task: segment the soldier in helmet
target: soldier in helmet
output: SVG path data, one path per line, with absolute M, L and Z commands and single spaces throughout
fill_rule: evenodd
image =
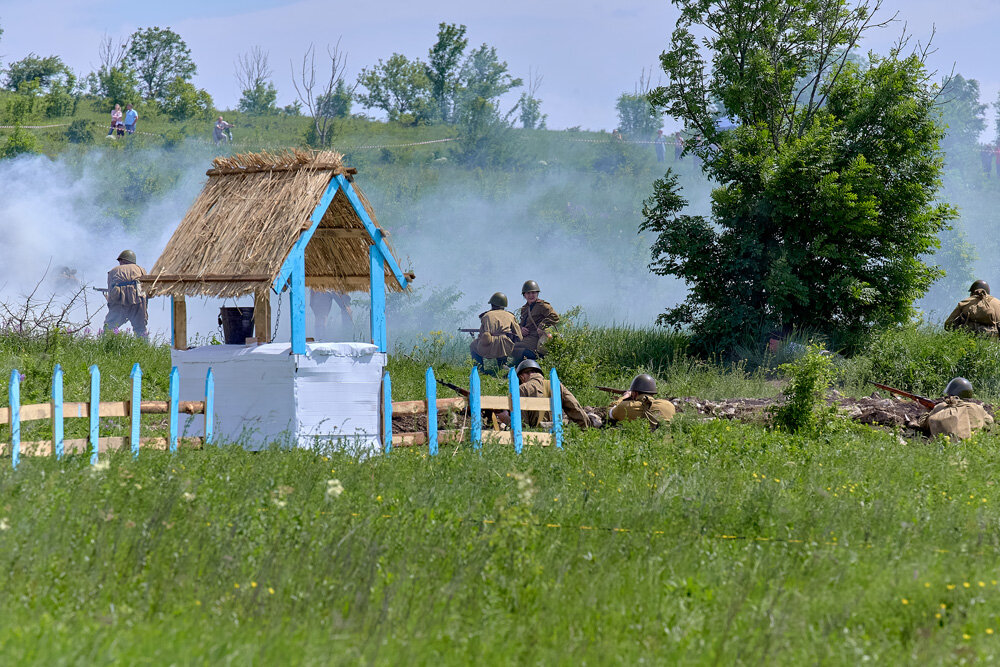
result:
M 550 336 L 548 329 L 559 321 L 559 316 L 549 303 L 538 298 L 540 290 L 538 283 L 533 280 L 528 280 L 523 284 L 522 293 L 526 302 L 520 311 L 520 323 L 522 339 L 514 348 L 512 354 L 514 363 L 518 363 L 525 358 L 536 358 L 544 356 L 544 344 Z
M 118 257 L 119 265 L 108 272 L 108 283 L 107 302 L 108 312 L 104 324 L 104 330 L 116 329 L 127 321 L 131 322 L 134 334 L 138 336 L 147 336 L 146 328 L 148 320 L 147 299 L 139 281 L 146 273 L 136 262 L 136 254 L 131 250 L 123 250 Z
M 514 349 L 515 344 L 522 340 L 521 330 L 514 315 L 505 310 L 508 300 L 505 294 L 498 292 L 490 296 L 489 303 L 491 309 L 479 315 L 481 324 L 478 335 L 472 342 L 470 348 L 471 355 L 476 365 L 484 369 L 485 359 L 495 359 L 497 364 L 497 371 L 503 365 Z
M 526 397 L 551 398 L 551 383 L 545 378 L 541 368 L 535 360 L 525 359 L 518 365 L 516 370 L 520 385 L 520 395 Z M 570 421 L 577 424 L 583 429 L 590 427 L 601 427 L 601 421 L 597 415 L 586 412 L 579 402 L 566 386 L 560 382 L 562 410 Z M 551 414 L 534 411 L 526 411 L 522 413 L 524 422 L 529 426 L 536 427 L 541 420 L 551 420 Z M 509 426 L 510 420 L 509 413 L 498 413 L 498 419 Z
M 945 398 L 932 409 L 920 417 L 916 426 L 931 436 L 945 435 L 958 440 L 969 438 L 975 431 L 993 423 L 993 419 L 980 404 L 964 400 L 973 398 L 973 388 L 970 382 L 964 378 L 958 377 L 951 380 L 945 389 Z
M 970 296 L 960 302 L 944 323 L 945 328 L 951 330 L 962 328 L 973 332 L 994 336 L 1000 335 L 1000 300 L 990 295 L 990 288 L 987 282 L 983 280 L 977 280 L 970 286 Z
M 634 378 L 629 388 L 614 405 L 609 412 L 609 417 L 616 422 L 644 419 L 649 422 L 654 430 L 673 417 L 676 411 L 675 407 L 670 401 L 656 397 L 657 389 L 655 380 L 649 374 L 640 374 Z

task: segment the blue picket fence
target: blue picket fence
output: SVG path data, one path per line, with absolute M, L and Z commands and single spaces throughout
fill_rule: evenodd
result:
M 97 464 L 100 447 L 100 416 L 127 416 L 131 418 L 130 443 L 132 456 L 138 456 L 141 443 L 140 435 L 143 373 L 140 364 L 135 363 L 130 374 L 132 385 L 130 402 L 102 403 L 100 399 L 100 371 L 96 365 L 90 367 L 90 387 L 89 404 L 77 403 L 77 415 L 67 415 L 63 392 L 64 373 L 60 365 L 55 366 L 51 382 L 51 402 L 47 404 L 27 406 L 23 409 L 44 408 L 44 414 L 31 414 L 22 417 L 21 392 L 21 373 L 16 369 L 12 370 L 9 381 L 9 394 L 8 422 L 10 426 L 10 448 L 13 468 L 17 469 L 21 456 L 21 428 L 23 422 L 52 419 L 52 447 L 57 460 L 64 456 L 64 419 L 89 417 L 89 429 L 90 463 Z M 179 440 L 179 389 L 180 379 L 178 369 L 173 366 L 169 378 L 169 399 L 166 403 L 168 418 L 168 447 L 171 452 L 176 452 Z M 214 380 L 212 368 L 206 372 L 204 408 L 199 413 L 205 415 L 204 440 L 205 445 L 213 443 L 214 401 Z

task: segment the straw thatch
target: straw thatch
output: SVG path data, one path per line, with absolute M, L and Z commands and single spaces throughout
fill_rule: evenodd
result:
M 149 295 L 233 297 L 248 294 L 272 283 L 301 232 L 310 226 L 310 217 L 331 179 L 337 174 L 353 175 L 354 170 L 344 167 L 341 154 L 329 150 L 315 154 L 296 150 L 279 154 L 251 153 L 215 159 L 206 185 L 174 233 L 143 285 Z M 313 289 L 342 291 L 369 291 L 369 240 L 362 223 L 342 191 L 338 191 L 306 249 L 306 284 Z M 391 291 L 403 290 L 393 275 L 386 269 L 386 288 Z M 370 204 L 355 183 L 354 188 L 372 220 L 378 224 Z

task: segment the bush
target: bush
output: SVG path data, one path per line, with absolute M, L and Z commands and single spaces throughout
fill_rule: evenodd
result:
M 89 127 L 90 123 L 83 119 L 78 119 L 73 121 L 67 129 L 65 135 L 68 142 L 75 144 L 87 144 L 93 142 L 93 134 Z
M 38 142 L 34 135 L 20 127 L 20 125 L 16 125 L 12 133 L 8 136 L 7 140 L 0 150 L 0 157 L 9 158 L 25 153 L 38 153 Z
M 19 124 L 28 118 L 34 110 L 34 100 L 33 96 L 17 94 L 12 96 L 8 101 L 5 109 L 4 120 L 10 124 Z
M 64 117 L 73 115 L 75 105 L 73 96 L 68 92 L 61 88 L 56 88 L 46 95 L 43 102 L 46 117 L 51 118 Z
M 781 365 L 779 369 L 790 376 L 790 383 L 784 392 L 785 402 L 774 411 L 774 421 L 777 426 L 792 431 L 817 431 L 822 425 L 822 414 L 829 411 L 825 403 L 825 394 L 833 379 L 835 372 L 831 356 L 820 345 L 810 344 L 801 356 L 793 362 Z

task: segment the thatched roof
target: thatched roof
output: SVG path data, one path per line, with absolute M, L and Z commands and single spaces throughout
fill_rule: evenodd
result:
M 275 280 L 299 235 L 310 226 L 310 218 L 332 178 L 341 173 L 349 178 L 356 172 L 344 166 L 341 154 L 331 151 L 312 153 L 295 150 L 279 154 L 251 153 L 214 159 L 214 168 L 208 171 L 208 182 L 175 231 L 144 283 L 148 295 L 232 297 L 252 293 Z M 363 223 L 340 188 L 306 248 L 306 284 L 313 289 L 342 291 L 369 291 L 369 238 Z M 386 267 L 386 290 L 399 292 L 403 289 L 391 271 Z M 356 184 L 352 185 L 372 221 L 378 226 L 373 210 Z

